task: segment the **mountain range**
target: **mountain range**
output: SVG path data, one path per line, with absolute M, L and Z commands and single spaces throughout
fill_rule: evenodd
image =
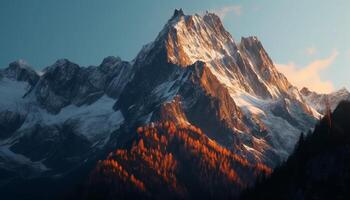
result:
M 301 133 L 307 133 L 325 113 L 328 103 L 333 110 L 339 102 L 350 98 L 350 93 L 345 89 L 329 94 L 318 94 L 305 88 L 301 90 L 291 84 L 276 68 L 272 60 L 257 37 L 244 37 L 238 42 L 226 31 L 219 17 L 212 13 L 185 15 L 181 9 L 174 12 L 154 41 L 144 46 L 132 62 L 123 61 L 118 57 L 106 57 L 99 66 L 81 66 L 66 59 L 58 60 L 38 73 L 23 60 L 15 61 L 0 72 L 0 191 L 11 196 L 15 190 L 26 192 L 16 194 L 42 198 L 50 198 L 41 193 L 33 183 L 32 190 L 26 190 L 25 184 L 39 182 L 42 186 L 47 182 L 59 184 L 78 171 L 82 176 L 75 181 L 86 181 L 81 190 L 90 192 L 85 198 L 96 197 L 102 195 L 106 198 L 164 198 L 171 193 L 176 198 L 197 198 L 209 197 L 236 198 L 245 187 L 252 186 L 261 173 L 267 175 L 292 153 Z M 224 189 L 222 194 L 215 188 Z M 189 179 L 190 174 L 195 177 Z

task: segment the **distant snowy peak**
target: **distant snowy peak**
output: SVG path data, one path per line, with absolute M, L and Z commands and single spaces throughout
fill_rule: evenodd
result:
M 109 56 L 105 58 L 104 58 L 100 66 L 114 66 L 122 62 L 123 62 L 121 58 L 119 57 Z
M 320 94 L 316 92 L 312 91 L 305 87 L 304 87 L 300 92 L 307 103 L 321 114 L 324 114 L 326 110 L 326 105 L 328 101 L 332 111 L 333 110 L 334 110 L 341 101 L 346 100 L 350 101 L 350 92 L 345 88 L 343 88 L 337 91 L 327 94 Z
M 346 97 L 350 96 L 350 92 L 344 87 L 342 88 L 337 91 L 332 93 L 333 95 L 337 96 Z
M 18 81 L 23 81 L 27 82 L 32 86 L 34 86 L 37 82 L 39 79 L 39 75 L 31 68 L 29 64 L 28 64 L 23 60 L 20 59 L 9 64 L 9 66 L 2 71 L 2 75 L 7 78 Z
M 71 169 L 73 165 L 79 165 L 88 159 L 95 152 L 106 145 L 111 135 L 124 122 L 124 117 L 119 111 L 113 110 L 113 105 L 124 87 L 132 77 L 133 70 L 131 64 L 116 57 L 106 57 L 99 66 L 82 67 L 66 59 L 60 59 L 50 66 L 45 68 L 41 77 L 22 60 L 11 63 L 8 68 L 0 71 L 0 171 L 4 168 L 22 175 L 22 170 L 26 168 L 26 176 L 37 176 L 39 172 L 45 171 L 61 174 L 66 170 Z

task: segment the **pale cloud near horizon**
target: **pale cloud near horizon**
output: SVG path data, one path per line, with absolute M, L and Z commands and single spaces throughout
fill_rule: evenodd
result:
M 237 16 L 240 16 L 242 13 L 242 6 L 238 5 L 228 5 L 230 6 L 226 6 L 216 9 L 214 9 L 213 12 L 217 14 L 221 19 L 225 18 L 229 13 L 233 13 Z
M 333 91 L 334 87 L 333 83 L 329 80 L 321 80 L 321 72 L 327 70 L 332 64 L 335 60 L 339 54 L 337 50 L 333 50 L 333 51 L 327 58 L 315 60 L 305 66 L 298 66 L 292 62 L 288 64 L 276 64 L 277 69 L 285 75 L 292 84 L 296 86 L 300 89 L 303 87 L 307 87 L 311 90 L 321 93 L 328 93 Z

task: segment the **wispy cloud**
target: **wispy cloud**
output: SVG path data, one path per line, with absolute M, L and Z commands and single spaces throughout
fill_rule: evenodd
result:
M 312 61 L 311 63 L 306 66 L 298 66 L 292 62 L 288 64 L 277 64 L 276 67 L 287 77 L 290 82 L 299 88 L 306 87 L 312 90 L 322 93 L 328 93 L 334 90 L 334 87 L 332 82 L 328 80 L 321 80 L 320 73 L 328 69 L 338 56 L 338 52 L 339 51 L 335 50 L 326 58 Z
M 236 16 L 240 16 L 242 13 L 242 6 L 238 5 L 228 5 L 230 6 L 226 6 L 216 9 L 215 8 L 212 12 L 216 13 L 221 19 L 225 18 L 229 13 L 232 13 L 236 15 Z

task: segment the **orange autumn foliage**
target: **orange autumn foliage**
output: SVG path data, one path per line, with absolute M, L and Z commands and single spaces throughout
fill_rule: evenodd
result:
M 106 160 L 99 162 L 95 172 L 92 176 L 92 180 L 105 181 L 109 183 L 114 181 L 118 186 L 122 185 L 123 192 L 128 191 L 139 192 L 141 196 L 144 195 L 150 197 L 158 196 L 159 191 L 173 194 L 179 198 L 187 197 L 192 195 L 194 188 L 205 191 L 211 196 L 220 197 L 235 197 L 240 190 L 253 183 L 255 177 L 262 173 L 269 174 L 271 169 L 260 163 L 255 164 L 225 148 L 210 139 L 197 127 L 190 125 L 175 125 L 173 122 L 167 121 L 147 125 L 136 129 L 138 138 L 129 149 L 119 149 L 109 154 Z M 221 193 L 214 188 L 221 187 Z

